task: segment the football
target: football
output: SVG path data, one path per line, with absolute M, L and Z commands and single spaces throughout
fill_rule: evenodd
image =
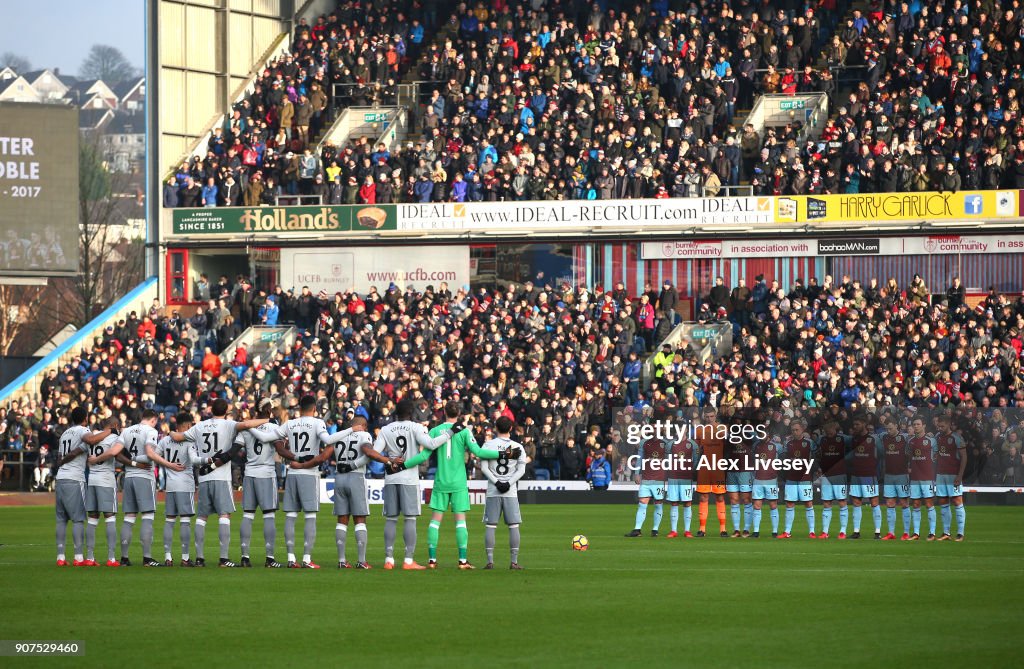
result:
M 575 535 L 572 539 L 572 549 L 576 551 L 585 551 L 589 548 L 589 543 L 587 537 L 583 535 Z

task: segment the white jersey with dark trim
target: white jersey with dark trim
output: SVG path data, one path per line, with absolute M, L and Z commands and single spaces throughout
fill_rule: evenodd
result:
M 76 449 L 81 449 L 82 453 L 59 468 L 57 473 L 56 480 L 71 480 L 84 483 L 86 479 L 86 469 L 89 450 L 88 445 L 81 439 L 92 432 L 85 426 L 71 426 L 61 434 L 59 441 L 59 458 L 63 458 Z
M 159 441 L 155 450 L 158 455 L 171 462 L 185 466 L 184 471 L 178 472 L 165 468 L 165 492 L 183 492 L 190 493 L 196 490 L 193 466 L 198 459 L 195 445 L 190 442 L 176 442 L 169 436 L 165 436 Z
M 137 424 L 122 431 L 119 439 L 123 445 L 126 456 L 139 463 L 151 463 L 145 449 L 147 444 L 155 448 L 159 440 L 159 436 L 157 430 L 149 425 Z M 127 466 L 125 470 L 125 478 L 143 478 L 154 479 L 154 473 L 152 469 L 143 469 Z
M 277 429 L 280 437 L 286 439 L 287 445 L 297 459 L 312 456 L 317 456 L 320 452 L 323 441 L 329 439 L 325 423 L 322 419 L 312 416 L 303 416 L 288 421 Z M 288 472 L 289 476 L 293 475 L 319 477 L 319 471 L 316 467 L 306 469 L 293 469 Z
M 265 423 L 258 427 L 239 433 L 234 443 L 244 445 L 246 452 L 245 476 L 253 478 L 276 478 L 275 448 L 273 443 L 282 438 L 280 431 L 280 426 L 272 423 Z
M 115 459 L 111 458 L 93 466 L 89 466 L 88 484 L 91 486 L 116 487 L 115 468 Z M 115 434 L 111 434 L 98 443 L 91 446 L 87 446 L 91 457 L 96 457 L 102 455 L 119 441 L 119 437 Z
M 193 443 L 199 459 L 203 460 L 213 457 L 216 453 L 229 451 L 236 435 L 236 421 L 223 418 L 212 418 L 197 423 L 185 433 L 186 440 Z M 219 480 L 231 482 L 231 466 L 222 466 L 216 468 L 211 472 L 200 477 L 199 482 Z

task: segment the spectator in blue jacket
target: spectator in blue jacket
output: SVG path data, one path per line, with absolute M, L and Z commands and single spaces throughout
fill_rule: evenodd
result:
M 487 139 L 483 139 L 482 142 L 483 145 L 478 154 L 478 164 L 482 166 L 484 165 L 488 156 L 490 156 L 492 163 L 497 164 L 499 159 L 499 156 L 496 148 L 489 143 Z
M 594 490 L 607 490 L 611 480 L 611 468 L 610 464 L 607 460 L 603 451 L 596 451 L 586 474 L 586 480 L 591 483 Z
M 205 207 L 216 207 L 217 205 L 218 188 L 214 177 L 210 177 L 207 181 L 206 185 L 204 185 L 201 191 L 201 204 Z
M 178 194 L 179 188 L 177 180 L 175 177 L 170 177 L 163 187 L 163 208 L 174 208 L 178 206 L 179 197 Z
M 279 315 L 279 308 L 272 296 L 269 296 L 264 305 L 259 311 L 259 317 L 262 324 L 268 326 L 277 326 Z
M 417 46 L 423 43 L 424 37 L 424 27 L 420 24 L 418 20 L 414 19 L 411 26 L 409 35 L 412 43 Z
M 417 203 L 430 203 L 433 190 L 433 184 L 426 174 L 421 174 L 418 180 L 415 184 L 413 188 Z
M 847 382 L 847 386 L 840 392 L 840 397 L 845 408 L 849 408 L 860 400 L 861 390 L 857 383 L 857 379 L 851 375 Z
M 453 202 L 465 202 L 467 193 L 467 183 L 463 178 L 462 173 L 457 173 L 451 188 L 451 197 Z
M 630 351 L 628 359 L 623 368 L 623 379 L 626 385 L 626 397 L 625 401 L 626 405 L 633 405 L 639 398 L 639 381 L 642 368 L 642 363 L 639 359 L 636 351 Z

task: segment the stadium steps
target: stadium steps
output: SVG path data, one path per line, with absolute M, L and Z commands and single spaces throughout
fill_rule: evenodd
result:
M 0 405 L 5 406 L 18 400 L 38 399 L 40 385 L 46 374 L 51 370 L 57 370 L 66 364 L 72 363 L 85 346 L 91 346 L 94 339 L 102 337 L 107 326 L 112 326 L 122 319 L 126 319 L 132 311 L 142 314 L 148 313 L 149 307 L 158 296 L 158 279 L 154 276 L 141 283 L 62 343 L 9 384 L 0 390 Z
M 230 365 L 239 346 L 245 346 L 247 353 L 248 367 L 254 367 L 271 358 L 287 347 L 294 345 L 298 333 L 294 326 L 253 326 L 247 329 L 219 354 L 223 364 Z

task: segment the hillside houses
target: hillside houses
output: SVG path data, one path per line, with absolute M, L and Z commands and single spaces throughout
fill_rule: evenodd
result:
M 98 79 L 88 80 L 61 73 L 59 69 L 43 69 L 26 72 L 17 72 L 9 67 L 0 68 L 0 102 L 60 104 L 78 107 L 79 111 L 79 128 L 83 136 L 96 137 L 109 169 L 119 172 L 135 172 L 142 169 L 145 156 L 145 120 L 143 115 L 145 100 L 145 79 L 137 76 L 112 86 Z

